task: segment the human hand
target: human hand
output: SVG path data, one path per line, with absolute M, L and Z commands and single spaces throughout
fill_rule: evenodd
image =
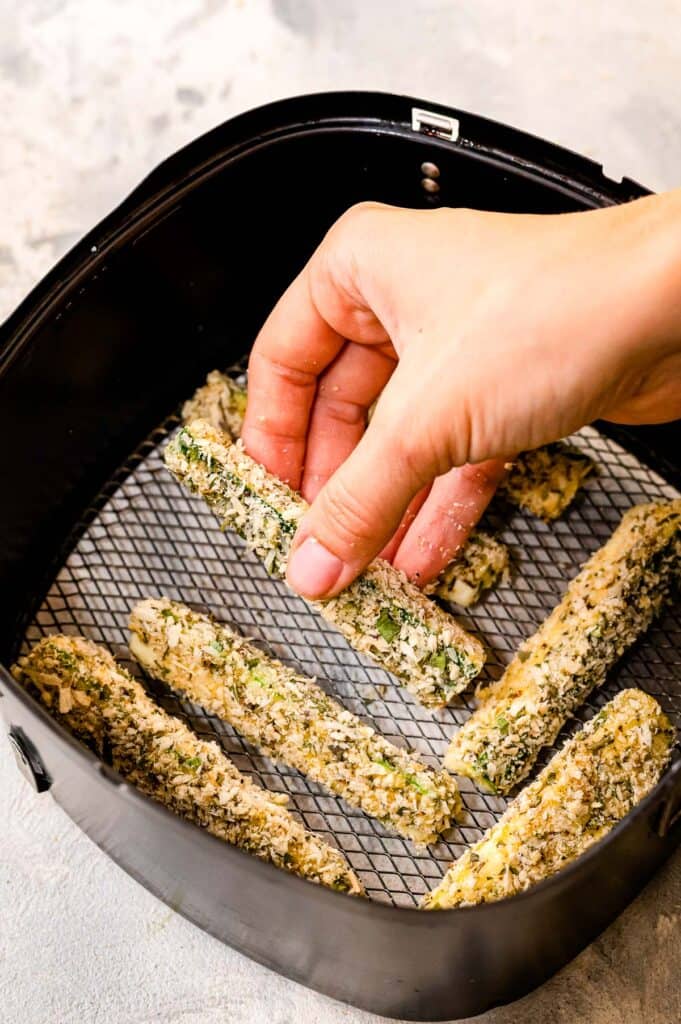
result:
M 291 585 L 310 599 L 331 596 L 347 586 L 380 551 L 420 584 L 435 578 L 460 547 L 492 495 L 509 456 L 565 435 L 598 417 L 624 422 L 659 422 L 681 415 L 681 192 L 597 211 L 553 216 L 495 214 L 466 210 L 409 211 L 370 203 L 352 208 L 337 222 L 274 309 L 254 345 L 249 364 L 249 403 L 242 436 L 249 453 L 313 502 L 296 537 L 287 575 Z M 381 396 L 367 430 L 367 411 Z

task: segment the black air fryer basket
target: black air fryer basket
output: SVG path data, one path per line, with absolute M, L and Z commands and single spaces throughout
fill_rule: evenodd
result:
M 200 501 L 185 494 L 163 469 L 159 448 L 176 425 L 178 405 L 213 367 L 243 366 L 252 340 L 274 302 L 338 215 L 355 202 L 370 199 L 411 207 L 455 206 L 542 213 L 588 209 L 629 200 L 645 193 L 632 181 L 613 182 L 596 164 L 537 139 L 466 113 L 395 95 L 352 93 L 302 97 L 261 108 L 220 126 L 165 162 L 36 287 L 0 333 L 0 433 L 4 440 L 0 510 L 0 662 L 6 667 L 31 642 L 51 631 L 82 632 L 126 660 L 126 615 L 136 599 L 161 592 L 207 609 L 323 681 L 353 710 L 436 764 L 455 725 L 468 715 L 466 702 L 434 715 L 424 711 L 275 580 L 271 581 L 239 540 L 222 533 Z M 344 849 L 372 898 L 356 899 L 307 883 L 220 842 L 141 795 L 61 729 L 0 667 L 0 704 L 21 768 L 38 790 L 47 790 L 94 841 L 146 887 L 196 924 L 265 965 L 338 999 L 390 1016 L 427 1020 L 469 1016 L 522 995 L 555 972 L 600 932 L 638 891 L 681 839 L 681 769 L 678 758 L 650 796 L 605 839 L 561 873 L 519 897 L 485 906 L 430 913 L 416 910 L 417 899 L 440 878 L 447 863 L 497 818 L 505 802 L 462 786 L 468 819 L 433 851 L 420 852 L 290 770 L 276 768 L 223 726 L 164 692 L 158 698 L 205 735 L 216 735 L 241 769 L 286 793 L 305 823 Z M 493 651 L 487 671 L 494 675 L 552 607 L 580 563 L 607 538 L 624 510 L 636 501 L 673 495 L 681 482 L 681 426 L 650 429 L 586 428 L 573 441 L 594 455 L 601 472 L 564 519 L 550 527 L 499 507 L 489 517 L 512 549 L 517 569 L 512 587 L 500 587 L 464 621 L 482 634 Z M 667 612 L 579 716 L 583 720 L 623 685 L 638 685 L 653 694 L 681 727 L 681 617 L 678 607 Z

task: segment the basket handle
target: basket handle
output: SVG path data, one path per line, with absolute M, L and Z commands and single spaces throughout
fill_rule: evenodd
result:
M 19 769 L 21 773 L 38 794 L 49 790 L 52 781 L 41 760 L 36 748 L 20 727 L 12 727 L 8 734 L 9 743 Z
M 669 771 L 665 788 L 666 792 L 656 830 L 658 835 L 662 838 L 666 837 L 681 820 L 681 756 L 672 765 Z

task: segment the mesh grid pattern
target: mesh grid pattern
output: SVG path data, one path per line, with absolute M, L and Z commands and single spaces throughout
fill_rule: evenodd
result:
M 165 595 L 208 611 L 258 642 L 266 650 L 318 680 L 346 706 L 394 742 L 417 751 L 428 764 L 439 764 L 455 725 L 463 723 L 473 706 L 466 694 L 444 710 L 433 713 L 422 708 L 388 674 L 351 649 L 343 638 L 280 582 L 272 579 L 236 535 L 221 532 L 216 520 L 200 499 L 188 494 L 170 476 L 162 462 L 163 443 L 178 421 L 173 417 L 147 440 L 114 477 L 88 514 L 94 516 L 59 571 L 26 634 L 23 649 L 49 632 L 81 633 L 105 645 L 139 677 L 140 673 L 127 652 L 127 616 L 132 605 L 142 597 Z M 488 512 L 486 524 L 510 547 L 513 568 L 511 584 L 500 587 L 459 620 L 486 642 L 490 653 L 482 678 L 497 678 L 522 640 L 530 635 L 560 598 L 566 584 L 586 558 L 607 539 L 625 510 L 635 502 L 679 496 L 677 491 L 623 448 L 587 427 L 571 440 L 597 461 L 599 472 L 561 521 L 549 525 L 497 504 Z M 145 681 L 166 709 L 185 718 L 199 735 L 218 740 L 240 770 L 258 779 L 268 789 L 289 793 L 291 807 L 307 827 L 320 833 L 344 851 L 372 898 L 408 907 L 439 880 L 447 864 L 495 822 L 507 803 L 504 799 L 480 793 L 469 780 L 460 780 L 466 816 L 437 846 L 421 851 L 298 773 L 264 758 L 225 724 L 153 682 Z M 565 730 L 558 743 L 623 686 L 639 686 L 657 698 L 677 726 L 681 727 L 681 608 L 672 606 L 622 661 Z

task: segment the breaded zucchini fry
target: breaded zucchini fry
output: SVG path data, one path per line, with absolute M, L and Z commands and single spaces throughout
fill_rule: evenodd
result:
M 681 499 L 636 506 L 629 510 L 607 543 L 591 557 L 569 586 L 564 598 L 531 638 L 525 641 L 501 678 L 478 694 L 482 703 L 452 739 L 444 764 L 452 771 L 472 778 L 485 789 L 506 793 L 528 773 L 542 747 L 552 744 L 565 721 L 595 687 L 602 684 L 610 667 L 650 624 L 672 590 L 681 570 Z
M 581 452 L 563 442 L 557 442 L 523 453 L 516 459 L 506 479 L 500 486 L 499 491 L 510 503 L 546 520 L 556 519 L 569 506 L 585 479 L 595 468 L 593 461 Z M 240 436 L 247 403 L 247 389 L 224 373 L 214 369 L 208 376 L 206 382 L 183 407 L 182 416 L 185 424 L 197 419 L 204 419 L 217 429 L 228 434 L 235 440 Z
M 536 779 L 511 803 L 498 823 L 454 862 L 438 886 L 423 898 L 425 909 L 441 909 L 492 901 L 513 895 L 556 873 L 606 834 L 655 786 L 668 763 L 675 731 L 655 700 L 637 689 L 621 691 L 557 753 Z
M 469 607 L 477 602 L 484 591 L 495 586 L 503 576 L 508 566 L 508 552 L 503 544 L 484 532 L 475 530 L 470 536 L 464 547 L 457 557 L 442 573 L 437 584 L 428 591 L 443 600 L 464 607 Z M 192 398 L 185 403 L 182 410 L 183 422 L 190 423 L 196 419 L 204 419 L 216 429 L 227 434 L 235 441 L 240 436 L 247 400 L 247 389 L 217 369 L 208 374 L 205 385 L 198 389 Z
M 484 661 L 484 647 L 389 564 L 377 559 L 358 580 L 335 598 L 314 604 L 324 618 L 335 626 L 357 650 L 371 656 L 378 664 L 395 674 L 425 707 L 442 707 L 480 672 Z M 204 421 L 198 420 L 182 428 L 165 449 L 166 466 L 181 483 L 200 495 L 221 519 L 223 527 L 235 530 L 261 559 L 272 576 L 284 577 L 292 537 L 307 508 L 305 500 L 247 456 L 240 444 L 234 444 Z
M 508 573 L 509 559 L 507 546 L 481 530 L 474 530 L 457 556 L 441 574 L 431 590 L 439 599 L 467 608 L 478 602 L 483 592 L 496 586 Z
M 509 502 L 544 520 L 552 520 L 558 518 L 572 502 L 586 477 L 594 471 L 596 465 L 589 457 L 573 447 L 559 441 L 522 453 L 515 461 L 507 477 L 500 485 L 498 491 Z
M 130 650 L 144 668 L 201 707 L 230 723 L 265 755 L 289 765 L 420 845 L 431 843 L 447 828 L 459 807 L 458 788 L 447 771 L 429 769 L 404 750 L 393 745 L 327 695 L 314 681 L 296 673 L 223 625 L 176 602 L 164 598 L 143 600 L 132 609 Z
M 206 381 L 182 407 L 182 417 L 184 422 L 190 422 L 196 419 L 204 419 L 217 429 L 227 434 L 234 440 L 240 436 L 247 404 L 247 392 L 245 388 L 230 377 L 215 369 L 208 374 Z
M 180 720 L 166 713 L 147 695 L 142 686 L 117 664 L 109 652 L 81 637 L 54 635 L 43 639 L 11 669 L 16 680 L 37 689 L 41 699 L 69 729 L 100 755 L 110 754 L 112 766 L 139 789 L 178 814 L 224 840 L 310 880 L 345 892 L 360 893 L 362 888 L 343 855 L 300 825 L 282 805 L 279 798 L 265 791 L 243 776 L 215 743 L 201 740 Z

